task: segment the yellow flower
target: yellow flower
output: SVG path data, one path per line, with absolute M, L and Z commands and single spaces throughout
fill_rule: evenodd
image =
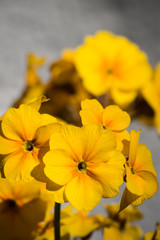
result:
M 133 226 L 127 226 L 123 231 L 117 227 L 113 225 L 114 226 L 105 227 L 104 230 L 104 240 L 139 240 L 140 236 L 141 236 L 141 231 L 139 227 Z
M 114 35 L 110 33 L 102 31 L 97 33 L 96 35 L 92 37 L 90 36 L 85 39 L 84 45 L 80 46 L 77 50 L 75 54 L 75 64 L 77 69 L 79 73 L 82 78 L 85 88 L 91 93 L 97 96 L 104 94 L 108 91 L 111 97 L 117 104 L 121 105 L 125 105 L 132 102 L 136 97 L 140 89 L 142 89 L 151 78 L 152 74 L 152 70 L 150 64 L 148 63 L 146 55 L 133 43 L 129 41 L 124 37 Z
M 41 198 L 41 185 L 35 181 L 28 182 L 28 183 L 24 182 L 16 183 L 17 184 L 12 184 L 5 179 L 0 178 L 0 239 L 11 240 L 15 239 L 18 240 L 32 240 L 31 233 L 37 226 L 38 222 L 43 221 L 44 219 L 47 206 L 47 202 Z
M 68 206 L 62 210 L 63 215 L 62 215 L 62 219 L 61 221 L 64 226 L 66 226 L 66 228 L 68 232 L 71 237 L 80 237 L 82 238 L 87 236 L 93 232 L 95 230 L 100 228 L 105 225 L 104 220 L 106 218 L 100 215 L 96 215 L 90 216 L 88 215 L 89 213 L 85 211 L 77 211 L 70 205 Z M 63 217 L 64 214 L 65 217 Z
M 151 152 L 149 150 L 144 144 L 138 144 L 140 133 L 140 131 L 137 132 L 133 130 L 131 130 L 131 136 L 129 152 L 129 157 L 125 164 L 126 172 L 126 188 L 124 191 L 121 201 L 120 210 L 122 210 L 130 204 L 140 205 L 145 199 L 149 199 L 157 192 L 158 188 L 158 183 L 156 177 L 156 172 L 153 165 L 152 160 Z
M 32 87 L 40 83 L 41 82 L 39 77 L 37 73 L 37 69 L 41 67 L 44 63 L 45 62 L 45 58 L 44 57 L 42 58 L 43 57 L 40 58 L 36 56 L 33 54 L 29 54 L 27 58 L 27 68 L 26 79 L 27 85 L 28 87 Z
M 136 221 L 141 219 L 143 217 L 142 213 L 134 206 L 130 205 L 121 212 L 117 215 L 116 220 L 119 222 L 124 224 L 126 222 Z M 115 219 L 115 215 L 118 213 L 120 205 L 118 204 L 107 204 L 106 206 L 105 204 L 105 209 L 106 209 L 108 213 L 110 218 Z
M 118 186 L 122 185 L 124 157 L 121 153 L 115 150 L 116 144 L 115 138 L 110 129 L 103 130 L 103 128 L 99 125 L 88 125 L 81 128 L 70 126 L 63 126 L 61 132 L 51 136 L 50 143 L 50 151 L 46 153 L 43 159 L 45 166 L 44 171 L 46 175 L 52 182 L 52 190 L 55 191 L 55 202 L 61 202 L 68 201 L 78 210 L 84 210 L 88 211 L 94 208 L 100 201 L 102 197 L 107 198 L 116 196 L 119 192 Z
M 38 228 L 34 231 L 33 231 L 32 235 L 34 240 L 43 240 L 45 239 L 50 240 L 54 240 L 54 225 L 53 227 L 54 212 L 51 213 L 53 214 L 48 215 L 48 218 L 44 221 L 39 223 L 39 224 Z M 68 228 L 66 224 L 64 223 L 70 216 L 70 214 L 68 210 L 67 211 L 66 212 L 66 208 L 63 209 L 61 210 L 60 215 L 60 230 L 61 240 L 70 240 L 70 237 L 68 232 Z M 67 208 L 68 209 L 68 207 Z
M 95 230 L 105 225 L 106 222 L 108 222 L 104 216 L 98 215 L 88 216 L 88 212 L 83 211 L 79 212 L 74 209 L 71 205 L 68 205 L 68 206 L 62 209 L 60 213 L 60 218 L 61 238 L 63 240 L 70 239 L 70 237 L 80 237 L 82 238 L 87 236 L 93 232 Z M 53 217 L 55 217 L 51 215 L 47 222 L 43 222 L 38 226 L 40 226 L 38 230 L 34 232 L 35 240 L 42 240 L 46 239 L 50 240 L 54 240 L 54 236 L 53 234 L 54 230 L 53 223 Z
M 46 114 L 40 114 L 37 109 L 40 107 L 40 98 L 34 101 L 27 104 L 23 104 L 17 109 L 11 108 L 4 114 L 1 126 L 2 130 L 0 137 L 0 146 L 1 144 L 0 152 L 3 156 L 3 159 L 1 161 L 1 168 L 3 167 L 5 177 L 12 182 L 17 182 L 21 180 L 30 181 L 31 179 L 30 173 L 35 166 L 39 164 L 41 158 L 47 150 L 47 143 L 49 139 L 51 134 L 55 131 L 59 131 L 60 125 L 55 123 L 57 122 L 56 118 Z
M 143 240 L 160 240 L 160 223 L 157 223 L 157 228 L 155 232 L 148 232 L 143 236 Z
M 144 88 L 142 92 L 145 99 L 153 109 L 155 114 L 154 121 L 155 121 L 155 125 L 157 126 L 159 134 L 160 134 L 160 62 L 157 66 L 155 71 L 153 80 L 149 82 L 149 84 Z
M 96 99 L 90 100 L 87 99 L 81 102 L 82 111 L 81 109 L 80 114 L 82 120 L 82 124 L 84 125 L 91 124 L 101 124 L 104 128 L 108 128 L 111 129 L 116 139 L 117 145 L 117 149 L 120 151 L 124 150 L 125 145 L 124 142 L 125 141 L 130 139 L 130 135 L 126 129 L 129 126 L 130 122 L 130 117 L 127 113 L 127 112 L 121 110 L 118 106 L 114 105 L 107 106 L 104 110 L 103 108 L 99 102 Z

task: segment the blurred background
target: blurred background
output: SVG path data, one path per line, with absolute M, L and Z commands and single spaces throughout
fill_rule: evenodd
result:
M 95 0 L 33 0 L 0 0 L 0 115 L 4 114 L 7 109 L 12 105 L 13 101 L 20 97 L 25 85 L 24 77 L 26 66 L 26 58 L 27 54 L 32 52 L 39 56 L 45 56 L 47 60 L 47 64 L 59 58 L 63 49 L 68 48 L 74 48 L 81 44 L 86 35 L 92 35 L 99 30 L 104 30 L 112 32 L 118 35 L 124 35 L 132 41 L 139 45 L 142 50 L 146 52 L 152 65 L 155 67 L 160 58 L 160 1 L 158 0 Z M 160 153 L 159 148 L 160 144 L 160 140 L 155 128 L 150 128 L 136 120 L 131 123 L 130 129 L 134 128 L 135 130 L 142 129 L 140 141 L 146 144 L 152 153 L 154 165 L 157 171 L 160 184 Z M 151 200 L 147 200 L 139 208 L 144 214 L 144 219 L 137 223 L 143 228 L 144 232 L 155 230 L 155 222 L 160 221 L 159 212 L 160 195 L 158 192 Z M 103 200 L 99 206 L 93 210 L 93 213 L 100 213 L 104 214 L 102 207 L 102 203 L 110 202 L 115 199 L 110 200 Z M 44 82 L 48 77 L 48 71 L 42 71 Z M 96 233 L 91 239 L 98 239 Z M 120 201 L 120 196 L 114 200 Z

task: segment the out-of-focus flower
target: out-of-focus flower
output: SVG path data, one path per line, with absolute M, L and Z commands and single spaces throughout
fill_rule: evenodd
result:
M 103 216 L 99 215 L 97 215 L 89 216 L 89 213 L 85 211 L 77 211 L 70 205 L 68 206 L 62 210 L 64 216 L 66 216 L 67 217 L 62 217 L 62 222 L 66 227 L 70 236 L 73 237 L 81 237 L 81 238 L 85 237 L 89 235 L 94 231 L 104 226 L 106 223 L 108 219 Z
M 156 177 L 156 172 L 153 165 L 152 160 L 151 152 L 149 150 L 144 144 L 138 144 L 140 133 L 140 131 L 137 132 L 133 130 L 131 130 L 131 135 L 129 153 L 129 157 L 125 164 L 126 174 L 126 187 L 123 194 L 121 201 L 120 208 L 120 210 L 122 210 L 130 204 L 138 205 L 142 204 L 145 199 L 149 199 L 157 192 L 158 188 L 158 183 Z
M 53 62 L 50 67 L 49 77 L 49 81 L 46 83 L 40 80 L 38 73 L 38 68 L 41 67 L 44 61 L 44 58 L 38 58 L 32 54 L 28 56 L 28 63 L 26 77 L 27 81 L 27 85 L 20 99 L 17 100 L 13 105 L 13 107 L 19 107 L 19 104 L 26 103 L 32 99 L 43 95 L 47 96 L 50 100 L 41 106 L 40 113 L 48 113 L 59 118 L 61 118 L 69 123 L 75 123 L 76 125 L 80 124 L 79 109 L 80 111 L 80 102 L 86 98 L 90 98 L 91 96 L 82 85 L 82 82 L 75 68 L 74 63 L 74 51 L 70 49 L 66 49 L 68 50 L 63 51 L 62 56 L 59 60 Z
M 36 85 L 36 84 L 41 82 L 41 81 L 37 73 L 37 70 L 41 67 L 42 67 L 45 61 L 45 58 L 43 57 L 37 57 L 37 56 L 33 54 L 29 54 L 27 58 L 27 65 L 26 80 L 27 86 L 31 87 Z
M 63 119 L 68 122 L 73 124 L 74 123 L 79 124 L 80 122 L 79 112 L 80 108 L 80 102 L 86 98 L 90 98 L 90 94 L 86 91 L 82 84 L 81 80 L 75 68 L 74 61 L 74 51 L 68 49 L 62 52 L 62 58 L 57 61 L 53 62 L 53 63 L 50 68 L 50 72 L 51 74 L 49 82 L 46 84 L 45 93 L 45 95 L 52 100 L 43 107 L 43 105 L 41 111 L 44 112 L 44 110 L 53 115 L 55 115 Z
M 39 164 L 41 158 L 49 147 L 47 149 L 47 143 L 49 139 L 51 134 L 59 130 L 61 125 L 57 123 L 57 119 L 47 114 L 40 114 L 38 111 L 39 108 L 43 99 L 39 98 L 34 101 L 30 102 L 27 104 L 22 104 L 18 109 L 14 108 L 10 108 L 4 115 L 2 120 L 1 127 L 0 143 L 1 147 L 0 152 L 3 156 L 1 163 L 1 170 L 3 166 L 4 175 L 7 179 L 12 182 L 17 182 L 21 180 L 27 181 L 31 180 L 30 174 L 32 170 L 35 166 Z
M 15 239 L 18 240 L 32 240 L 31 233 L 37 226 L 38 222 L 43 221 L 46 213 L 47 206 L 47 202 L 41 196 L 41 184 L 35 181 L 28 182 L 28 183 L 24 182 L 16 183 L 17 184 L 12 184 L 6 179 L 0 178 L 0 239 L 11 240 Z
M 146 54 L 140 50 L 135 44 L 129 41 L 125 37 L 117 36 L 107 32 L 101 31 L 103 32 L 98 32 L 95 36 L 91 37 L 92 36 L 87 37 L 84 44 L 78 48 L 75 54 L 75 65 L 79 73 L 82 78 L 84 86 L 88 91 L 96 96 L 99 96 L 109 91 L 110 96 L 117 104 L 122 105 L 126 105 L 130 103 L 135 99 L 139 92 L 147 83 L 151 79 L 152 75 L 152 69 L 150 65 L 147 60 Z
M 160 64 L 159 62 L 155 71 L 153 80 L 149 82 L 149 84 L 144 88 L 142 92 L 145 99 L 150 105 L 153 109 L 155 114 L 154 121 L 160 135 Z
M 46 175 L 52 182 L 51 190 L 55 191 L 55 202 L 61 202 L 68 201 L 78 210 L 84 210 L 88 211 L 94 208 L 98 204 L 102 197 L 107 198 L 116 196 L 119 192 L 118 188 L 122 183 L 122 181 L 124 170 L 123 166 L 124 162 L 124 156 L 118 151 L 116 151 L 116 141 L 112 132 L 109 128 L 105 132 L 101 125 L 86 125 L 81 128 L 70 126 L 63 126 L 61 132 L 51 136 L 50 143 L 50 151 L 46 153 L 43 159 L 45 166 L 44 171 Z
M 118 239 L 125 240 L 139 240 L 139 239 L 141 236 L 141 229 L 139 227 L 135 226 L 126 226 L 125 231 L 124 229 L 122 230 L 119 228 L 113 225 L 114 226 L 105 227 L 104 230 L 104 240 L 114 240 Z
M 111 240 L 119 239 L 128 240 L 135 240 L 140 238 L 141 234 L 141 229 L 137 226 L 130 226 L 129 222 L 138 220 L 142 218 L 142 215 L 140 211 L 134 207 L 133 206 L 129 206 L 125 209 L 122 212 L 118 213 L 119 209 L 119 204 L 112 204 L 108 205 L 108 203 L 105 207 L 108 213 L 110 221 L 110 224 L 107 224 L 105 228 L 104 229 L 104 240 L 106 239 Z
M 37 98 L 41 96 L 42 95 L 44 95 L 45 85 L 41 80 L 41 79 L 38 73 L 39 67 L 40 69 L 43 65 L 45 61 L 45 58 L 43 57 L 37 57 L 37 56 L 33 54 L 29 54 L 27 57 L 27 64 L 26 77 L 25 75 L 26 81 L 26 86 L 24 91 L 23 91 L 22 95 L 13 105 L 13 107 L 19 107 L 21 103 L 26 103 L 34 98 Z
M 157 223 L 157 228 L 155 232 L 150 232 L 146 233 L 143 237 L 143 240 L 160 240 L 160 223 Z
M 106 209 L 108 213 L 110 218 L 115 219 L 119 222 L 125 224 L 123 223 L 130 222 L 140 220 L 143 216 L 144 215 L 140 212 L 139 208 L 138 210 L 135 206 L 130 205 L 122 211 L 119 213 L 118 213 L 120 205 L 118 204 L 112 204 L 114 203 L 105 205 L 105 209 Z M 116 219 L 115 217 L 116 215 Z
M 80 114 L 82 120 L 82 124 L 84 125 L 91 124 L 100 124 L 104 127 L 102 128 L 107 128 L 111 129 L 116 139 L 117 145 L 117 150 L 122 151 L 124 150 L 125 144 L 122 142 L 125 141 L 125 142 L 130 140 L 130 136 L 127 130 L 125 129 L 129 126 L 130 122 L 130 117 L 127 112 L 121 110 L 118 106 L 114 105 L 107 106 L 104 110 L 103 108 L 99 102 L 96 99 L 90 100 L 87 99 L 81 102 L 82 111 L 81 109 Z
M 53 226 L 54 218 L 54 212 L 52 212 L 49 216 L 48 214 L 48 218 L 45 219 L 45 221 L 39 223 L 39 224 L 38 228 L 34 231 L 32 233 L 33 239 L 36 240 L 43 240 L 45 239 L 50 240 L 54 240 L 54 224 Z M 67 209 L 67 212 L 65 207 L 64 209 L 61 210 L 60 215 L 60 230 L 61 240 L 68 240 L 70 239 L 70 235 L 69 235 L 67 226 L 66 225 L 63 221 L 65 221 L 70 217 L 70 213 Z
M 110 222 L 108 218 L 98 215 L 88 216 L 88 212 L 83 211 L 79 212 L 74 209 L 71 205 L 68 206 L 62 209 L 60 215 L 61 215 L 60 219 L 61 233 L 61 239 L 65 240 L 66 239 L 70 239 L 70 237 L 82 237 L 80 238 L 86 237 L 92 233 L 94 231 L 102 227 L 107 223 Z M 52 214 L 48 221 L 41 223 L 38 230 L 34 232 L 35 240 L 42 240 L 46 238 L 46 239 L 53 240 L 54 238 L 53 234 L 54 230 L 53 221 L 54 216 L 51 216 L 54 214 Z

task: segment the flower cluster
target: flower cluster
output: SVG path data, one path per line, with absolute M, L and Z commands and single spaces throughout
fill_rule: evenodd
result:
M 95 229 L 103 228 L 104 240 L 117 239 L 138 239 L 142 234 L 141 228 L 131 226 L 129 222 L 142 218 L 141 213 L 132 206 L 142 204 L 144 200 L 152 198 L 158 190 L 158 184 L 150 150 L 143 144 L 138 144 L 141 130 L 137 131 L 133 129 L 129 133 L 128 128 L 132 119 L 129 114 L 136 116 L 137 112 L 137 104 L 146 100 L 147 107 L 154 110 L 153 122 L 160 128 L 160 110 L 159 106 L 160 86 L 159 77 L 160 69 L 158 65 L 155 75 L 145 55 L 136 45 L 125 38 L 105 32 L 99 32 L 93 37 L 87 37 L 84 44 L 76 49 L 65 51 L 61 59 L 51 65 L 50 70 L 50 80 L 46 85 L 42 82 L 37 69 L 43 66 L 45 59 L 36 57 L 33 54 L 29 55 L 26 75 L 27 88 L 22 97 L 0 119 L 0 170 L 1 174 L 0 183 L 0 238 L 7 240 L 31 240 L 54 239 L 53 230 L 55 231 L 55 240 L 61 239 L 57 236 L 57 220 L 60 215 L 61 238 L 79 237 L 84 238 L 89 237 Z M 126 185 L 120 203 L 116 205 L 106 206 L 108 217 L 99 215 L 90 216 L 88 212 L 98 205 L 102 198 L 113 198 L 119 194 L 119 188 L 123 183 Z M 51 202 L 56 204 L 67 203 L 72 204 L 62 210 L 57 218 L 57 208 L 53 214 Z M 155 234 L 159 235 L 159 226 Z M 12 226 L 12 219 L 16 220 Z M 6 230 L 9 224 L 10 231 Z M 24 232 L 26 237 L 22 236 Z

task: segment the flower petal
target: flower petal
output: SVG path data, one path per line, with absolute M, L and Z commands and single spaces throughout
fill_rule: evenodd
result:
M 41 122 L 41 126 L 43 126 L 48 124 L 57 123 L 58 121 L 56 118 L 48 114 L 41 114 L 41 118 L 42 118 Z
M 83 154 L 85 150 L 85 147 L 87 139 L 85 139 L 84 133 L 82 129 L 82 128 L 77 127 L 69 125 L 65 126 L 62 126 L 61 132 L 60 133 L 56 133 L 51 136 L 50 143 L 50 149 L 62 149 L 68 151 L 74 160 L 79 161 L 80 161 Z
M 69 182 L 72 178 L 74 176 L 77 174 L 78 174 L 77 165 L 69 154 L 68 152 L 61 150 L 51 150 L 43 158 L 45 165 L 44 171 L 47 177 L 54 182 L 60 185 L 63 185 Z
M 39 147 L 43 145 L 48 141 L 49 141 L 50 138 L 52 134 L 53 134 L 60 131 L 61 129 L 61 124 L 55 123 L 51 123 L 53 124 L 49 124 L 41 127 L 37 129 L 35 136 L 36 140 L 36 143 L 35 143 L 37 147 Z
M 135 130 L 131 130 L 130 137 L 130 142 L 129 157 L 129 166 L 133 167 L 136 159 L 138 144 L 139 139 L 141 130 L 140 129 L 137 133 Z
M 0 150 L 0 154 L 8 154 L 18 150 L 20 148 L 22 148 L 23 143 L 19 141 L 14 141 L 4 138 L 0 136 L 0 146 L 1 146 Z
M 121 131 L 113 131 L 113 133 L 116 139 L 117 145 L 116 149 L 122 152 L 123 151 L 124 153 L 128 152 L 128 149 L 125 148 L 128 148 L 128 144 L 127 143 L 130 139 L 130 135 L 128 131 L 127 130 L 123 130 Z M 126 155 L 128 156 L 127 153 Z
M 62 186 L 55 183 L 48 179 L 46 187 L 48 190 L 53 192 L 54 196 L 54 198 L 55 202 L 62 203 L 68 202 L 68 201 L 65 194 L 65 189 L 66 185 Z
M 151 172 L 152 174 L 156 176 L 156 171 L 153 165 L 151 152 L 150 151 L 147 147 L 147 146 L 143 144 L 139 144 L 138 146 L 136 159 L 134 164 L 134 168 L 136 172 L 145 171 Z
M 75 208 L 79 211 L 83 210 L 89 211 L 95 207 L 100 201 L 101 200 L 103 191 L 100 183 L 93 178 L 84 173 L 81 173 L 66 185 L 65 193 L 68 200 L 73 206 Z
M 123 130 L 129 126 L 130 122 L 130 117 L 127 112 L 121 110 L 118 106 L 114 105 L 110 105 L 105 108 L 103 112 L 103 121 L 104 125 L 112 130 L 114 130 L 118 131 Z
M 49 101 L 49 99 L 47 99 L 47 97 L 43 95 L 42 96 L 35 98 L 32 100 L 26 103 L 27 104 L 31 106 L 37 111 L 39 111 L 40 108 L 42 103 L 45 102 Z
M 87 46 L 82 46 L 76 51 L 75 56 L 75 65 L 78 71 L 78 72 L 82 78 L 84 86 L 88 91 L 97 96 L 101 95 L 105 93 L 108 91 L 111 85 L 111 81 L 108 81 L 105 76 L 104 71 L 101 71 L 102 68 L 104 64 L 104 61 L 101 54 L 93 48 L 91 46 L 91 48 Z
M 85 158 L 85 161 L 91 161 L 97 154 L 103 150 L 110 151 L 115 149 L 116 145 L 116 141 L 114 136 L 111 130 L 109 129 L 105 129 L 105 131 L 101 125 L 86 125 L 81 128 L 83 129 L 87 139 L 85 151 L 83 157 L 84 160 Z
M 103 157 L 105 160 L 105 158 L 109 161 L 99 164 L 99 166 L 95 167 L 90 164 L 88 164 L 88 168 L 87 169 L 94 178 L 98 180 L 101 184 L 103 189 L 103 196 L 104 198 L 108 198 L 116 196 L 119 192 L 119 191 L 118 187 L 123 184 L 123 179 L 124 169 L 123 165 L 125 161 L 124 155 L 117 151 L 112 151 L 105 154 L 106 153 L 103 153 Z
M 156 177 L 151 173 L 146 171 L 137 172 L 134 174 L 132 174 L 131 170 L 127 167 L 126 166 L 127 174 L 127 181 L 126 185 L 129 191 L 134 194 L 139 195 L 139 196 L 144 195 L 149 196 L 146 198 L 151 198 L 156 192 L 158 189 L 158 185 Z
M 2 123 L 2 130 L 5 136 L 10 139 L 17 140 L 32 140 L 38 127 L 40 127 L 41 123 L 41 118 L 39 113 L 32 107 L 26 104 L 21 104 L 23 105 L 20 105 L 19 109 L 10 108 L 5 114 Z
M 7 179 L 11 182 L 17 182 L 21 180 L 28 181 L 30 181 L 32 178 L 30 174 L 32 170 L 39 162 L 35 157 L 34 158 L 31 152 L 28 152 L 18 151 L 11 154 L 9 155 L 3 160 L 6 161 L 6 162 L 4 166 L 4 173 Z
M 82 122 L 83 125 L 90 124 L 101 124 L 103 123 L 102 118 L 103 108 L 99 102 L 95 99 L 90 100 L 88 99 L 85 100 L 81 102 L 81 106 L 82 110 L 81 109 L 80 114 Z
M 111 91 L 111 96 L 116 104 L 120 105 L 121 106 L 126 106 L 133 101 L 134 101 L 137 96 L 137 91 L 133 90 L 134 91 L 123 91 L 117 88 L 112 88 Z

